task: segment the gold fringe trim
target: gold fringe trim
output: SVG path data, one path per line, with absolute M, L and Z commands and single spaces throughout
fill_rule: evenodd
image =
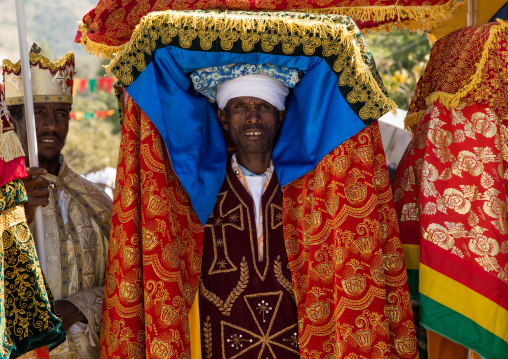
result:
M 502 32 L 508 27 L 508 23 L 498 19 L 498 25 L 494 26 L 490 29 L 489 37 L 485 43 L 480 61 L 477 65 L 477 70 L 471 77 L 469 83 L 464 86 L 454 94 L 447 93 L 442 91 L 437 91 L 430 94 L 426 99 L 426 105 L 430 106 L 439 99 L 440 103 L 449 109 L 458 106 L 460 101 L 470 93 L 475 90 L 480 83 L 481 83 L 482 75 L 489 57 L 490 50 L 494 50 L 500 34 Z M 405 128 L 410 129 L 414 132 L 423 118 L 426 111 L 425 110 L 410 114 L 405 118 Z
M 372 21 L 377 22 L 394 20 L 397 18 L 405 20 L 395 22 L 368 29 L 362 29 L 362 33 L 371 30 L 379 32 L 381 31 L 390 32 L 394 26 L 397 30 L 407 29 L 413 32 L 419 32 L 428 31 L 436 27 L 441 22 L 451 18 L 453 12 L 468 1 L 462 0 L 458 2 L 451 0 L 445 4 L 441 5 L 415 6 L 403 6 L 399 5 L 383 6 L 365 6 L 343 7 L 334 7 L 323 9 L 299 9 L 294 11 L 300 11 L 312 13 L 325 13 L 349 16 L 355 21 Z
M 87 25 L 82 22 L 78 22 L 78 30 L 81 34 L 80 44 L 84 46 L 86 51 L 91 54 L 101 57 L 103 59 L 112 59 L 115 54 L 122 50 L 125 46 L 125 44 L 118 46 L 105 45 L 100 43 L 94 42 L 88 37 L 87 33 L 89 30 Z
M 74 54 L 71 52 L 69 52 L 60 59 L 54 62 L 50 61 L 48 58 L 43 55 L 39 54 L 30 54 L 29 58 L 31 66 L 34 66 L 38 64 L 45 69 L 50 69 L 51 72 L 54 72 L 60 69 L 64 68 L 69 65 L 73 66 L 75 62 L 74 59 Z M 14 63 L 7 59 L 3 59 L 3 72 L 14 73 L 18 75 L 21 73 L 21 61 Z
M 404 126 L 405 130 L 410 131 L 414 137 L 415 133 L 419 124 L 423 118 L 426 112 L 426 110 L 425 110 L 414 113 L 408 114 L 407 114 L 404 120 Z
M 16 225 L 25 221 L 26 221 L 24 206 L 22 204 L 8 209 L 1 214 L 0 215 L 0 233 L 3 233 L 6 229 Z M 22 239 L 27 239 L 26 237 Z M 28 231 L 27 234 L 28 236 Z
M 379 22 L 386 19 L 393 20 L 397 18 L 405 18 L 406 20 L 399 21 L 395 23 L 384 24 L 374 28 L 366 29 L 362 29 L 363 34 L 370 30 L 379 32 L 381 31 L 390 32 L 394 27 L 400 30 L 405 29 L 415 32 L 421 32 L 430 30 L 436 27 L 440 23 L 450 18 L 452 13 L 467 2 L 467 0 L 462 0 L 458 2 L 455 0 L 449 0 L 446 4 L 430 6 L 403 6 L 399 5 L 385 6 L 364 6 L 342 7 L 335 7 L 320 9 L 311 8 L 297 9 L 292 9 L 291 11 L 303 13 L 329 14 L 349 16 L 355 21 L 372 21 Z M 108 59 L 112 59 L 115 54 L 124 49 L 125 44 L 114 46 L 93 42 L 87 35 L 89 28 L 85 23 L 81 22 L 77 25 L 82 36 L 81 37 L 80 44 L 84 45 L 86 51 L 93 55 Z M 286 11 L 278 11 L 283 14 Z M 145 16 L 149 16 L 154 13 L 150 13 Z
M 144 17 L 133 33 L 131 39 L 106 68 L 108 74 L 121 61 L 129 62 L 130 54 L 150 53 L 155 50 L 153 42 L 147 47 L 146 33 L 150 33 L 149 41 L 158 38 L 161 34 L 154 34 L 153 28 L 170 25 L 180 29 L 194 29 L 198 32 L 206 30 L 212 30 L 218 33 L 226 33 L 234 31 L 245 32 L 252 30 L 261 33 L 275 30 L 280 34 L 311 34 L 327 40 L 334 44 L 339 43 L 344 46 L 344 52 L 348 53 L 348 66 L 353 69 L 357 82 L 371 89 L 375 100 L 384 106 L 387 111 L 396 109 L 396 104 L 386 96 L 372 75 L 370 67 L 364 60 L 361 45 L 357 43 L 358 28 L 351 23 L 339 24 L 335 22 L 336 17 L 332 15 L 312 19 L 304 18 L 301 13 L 280 13 L 291 16 L 275 15 L 277 13 L 241 13 L 233 12 L 177 11 L 169 10 L 162 12 L 154 12 Z
M 13 131 L 9 131 L 2 134 L 0 140 L 0 158 L 5 162 L 9 162 L 19 157 L 24 157 L 25 155 L 20 142 L 15 132 Z

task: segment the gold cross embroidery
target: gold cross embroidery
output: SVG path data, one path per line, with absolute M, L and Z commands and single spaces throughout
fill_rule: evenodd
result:
M 240 204 L 229 211 L 225 212 L 223 208 L 224 202 L 228 192 L 218 193 L 217 202 L 219 202 L 219 217 L 212 217 L 213 222 L 204 226 L 209 227 L 212 234 L 214 254 L 214 258 L 208 274 L 213 274 L 229 272 L 238 270 L 237 268 L 232 262 L 229 257 L 225 235 L 225 228 L 229 226 L 237 229 L 243 232 L 244 228 L 243 206 Z

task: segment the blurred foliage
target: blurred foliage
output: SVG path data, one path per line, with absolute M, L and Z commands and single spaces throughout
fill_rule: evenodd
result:
M 402 31 L 394 30 L 389 33 L 368 33 L 365 38 L 368 47 L 374 57 L 379 72 L 387 89 L 389 97 L 402 109 L 407 110 L 414 94 L 417 82 L 423 73 L 426 64 L 429 58 L 430 46 L 426 34 L 411 33 L 407 31 Z
M 108 166 L 116 169 L 120 142 L 121 126 L 117 111 L 115 114 L 106 118 L 74 120 L 70 121 L 69 131 L 63 152 L 70 167 L 75 171 L 81 174 L 84 174 L 101 170 Z M 88 113 L 94 113 L 97 111 L 105 111 L 111 109 L 118 109 L 117 99 L 113 90 L 109 94 L 105 91 L 97 91 L 91 92 L 87 86 L 84 91 L 76 94 L 73 100 L 72 112 L 82 111 Z M 104 70 L 99 62 L 87 75 L 81 72 L 81 77 L 88 78 L 98 78 L 105 75 Z
M 115 126 L 110 122 L 103 119 L 99 120 L 92 120 L 88 119 L 79 121 L 74 120 L 70 122 L 69 131 L 63 153 L 70 167 L 77 173 L 84 174 L 101 170 L 108 166 L 116 169 L 120 142 L 120 134 L 115 131 Z

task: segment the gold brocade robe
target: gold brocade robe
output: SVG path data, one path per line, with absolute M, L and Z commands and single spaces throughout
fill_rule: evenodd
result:
M 75 358 L 99 358 L 99 335 L 108 247 L 108 241 L 111 221 L 112 201 L 102 188 L 72 171 L 61 155 L 61 167 L 58 177 L 49 174 L 45 177 L 51 182 L 49 205 L 43 208 L 45 242 L 48 272 L 46 277 L 55 300 L 65 299 L 74 304 L 87 318 L 89 324 L 77 323 L 69 329 L 66 341 L 50 352 L 50 357 L 66 359 Z M 34 238 L 36 232 L 31 227 Z

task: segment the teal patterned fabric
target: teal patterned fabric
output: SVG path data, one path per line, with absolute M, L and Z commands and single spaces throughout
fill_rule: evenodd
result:
M 275 79 L 281 82 L 289 88 L 293 88 L 299 81 L 304 72 L 298 70 L 280 66 L 276 66 L 269 63 L 260 64 L 234 63 L 223 66 L 203 68 L 192 72 L 190 76 L 195 90 L 205 96 L 212 103 L 216 102 L 217 86 L 227 81 L 243 76 L 257 74 L 266 74 Z
M 25 189 L 20 179 L 8 183 L 0 188 L 0 216 L 4 216 L 1 223 L 7 223 L 1 234 L 0 269 L 0 294 L 3 299 L 0 303 L 0 332 L 2 336 L 0 346 L 0 358 L 13 358 L 42 346 L 48 345 L 50 349 L 62 342 L 65 337 L 60 318 L 56 311 L 53 299 L 39 265 L 34 242 L 27 224 L 24 218 L 15 220 L 6 218 L 11 214 L 10 210 L 22 205 L 27 199 Z

